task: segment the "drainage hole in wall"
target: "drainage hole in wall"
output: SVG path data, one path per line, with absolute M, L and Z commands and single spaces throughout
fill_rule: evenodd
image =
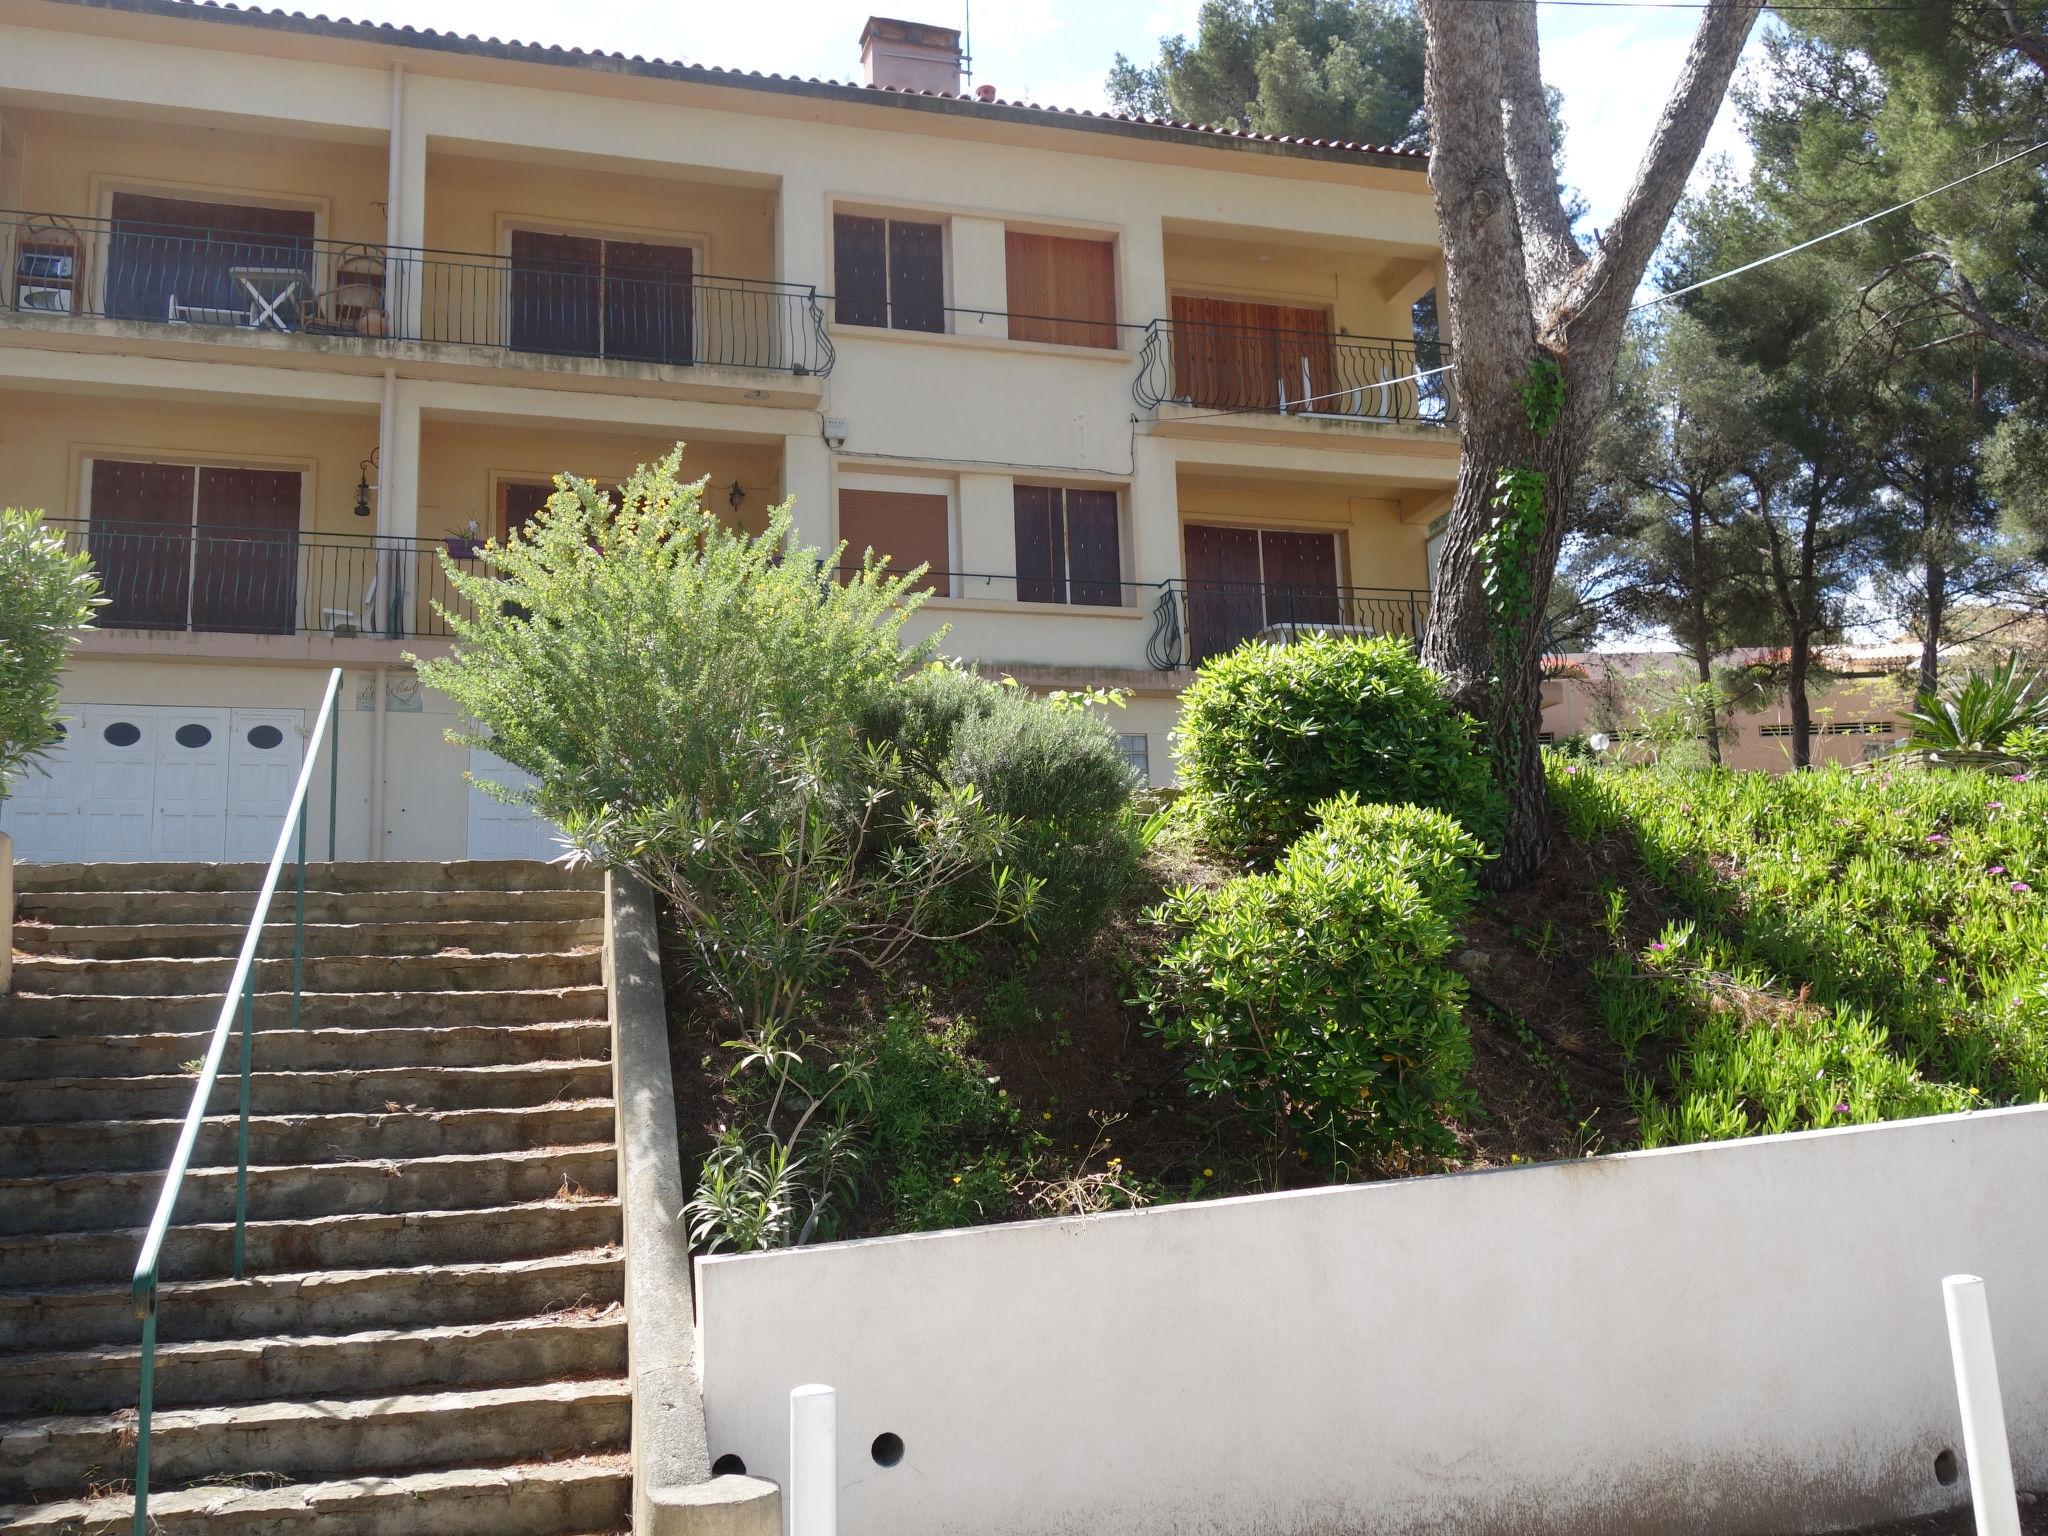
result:
M 900 1463 L 904 1454 L 904 1443 L 900 1436 L 892 1432 L 883 1432 L 874 1439 L 871 1446 L 871 1457 L 881 1467 L 894 1467 Z
M 727 1453 L 718 1457 L 713 1463 L 711 1469 L 713 1474 L 717 1476 L 734 1475 L 743 1477 L 746 1473 L 746 1465 L 741 1457 L 732 1453 Z
M 1959 1458 L 1954 1448 L 1944 1447 L 1937 1455 L 1934 1462 L 1934 1471 L 1938 1482 L 1945 1486 L 1953 1485 L 1958 1481 L 1960 1474 Z

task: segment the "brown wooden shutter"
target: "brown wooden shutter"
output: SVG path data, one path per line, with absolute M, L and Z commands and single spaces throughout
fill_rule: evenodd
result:
M 891 575 L 901 575 L 923 564 L 930 569 L 918 589 L 938 595 L 948 595 L 949 550 L 948 503 L 946 495 L 847 488 L 839 491 L 839 533 L 846 546 L 841 562 L 848 568 L 858 568 L 868 550 L 888 559 Z
M 1114 606 L 1122 603 L 1121 566 L 1117 493 L 1111 490 L 1065 490 L 1067 563 L 1072 603 Z
M 1058 523 L 1059 493 L 1055 488 L 1017 484 L 1013 488 L 1013 500 L 1018 600 L 1026 602 L 1062 602 L 1066 601 L 1064 560 Z
M 1197 664 L 1211 655 L 1230 650 L 1265 626 L 1260 585 L 1260 544 L 1258 532 L 1251 529 L 1190 525 L 1184 529 L 1190 659 Z
M 693 252 L 690 247 L 608 240 L 604 244 L 604 351 L 606 356 L 672 364 L 689 364 L 692 360 L 694 324 Z
M 97 459 L 92 463 L 89 546 L 107 604 L 97 614 L 96 623 L 105 628 L 185 628 L 188 624 L 195 470 L 192 466 Z
M 597 356 L 601 349 L 603 241 L 593 238 L 514 229 L 511 235 L 511 336 L 514 349 L 568 355 Z
M 1265 531 L 1261 536 L 1267 623 L 1334 624 L 1341 622 L 1337 572 L 1336 536 L 1332 533 Z
M 197 630 L 292 634 L 297 625 L 298 556 L 302 478 L 297 471 L 204 467 L 197 472 L 199 541 L 195 558 L 192 626 Z
M 513 531 L 524 526 L 543 508 L 554 493 L 553 483 L 529 483 L 501 481 L 497 536 L 501 542 L 509 539 Z
M 943 256 L 943 228 L 937 224 L 890 220 L 888 233 L 890 300 L 890 323 L 893 328 L 937 333 L 945 331 Z
M 884 326 L 888 325 L 888 269 L 886 220 L 840 213 L 835 216 L 835 315 L 840 324 Z
M 173 297 L 181 307 L 248 310 L 250 297 L 233 279 L 230 269 L 237 266 L 300 267 L 310 275 L 314 216 L 311 210 L 267 207 L 117 192 L 109 200 L 113 228 L 108 242 L 106 303 L 109 315 L 165 321 Z
M 1010 338 L 1020 340 L 1100 347 L 1116 346 L 1114 246 L 1106 241 L 1006 231 L 1006 261 Z

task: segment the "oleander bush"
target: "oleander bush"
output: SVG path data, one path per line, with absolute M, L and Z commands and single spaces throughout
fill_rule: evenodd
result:
M 71 646 L 103 601 L 88 553 L 67 551 L 61 534 L 45 525 L 41 511 L 0 508 L 0 795 L 4 795 L 22 772 L 62 739 L 58 683 Z
M 1205 662 L 1185 695 L 1177 748 L 1182 782 L 1210 835 L 1219 845 L 1249 852 L 1276 852 L 1312 826 L 1314 808 L 1332 796 L 1349 793 L 1368 801 L 1426 806 L 1450 815 L 1484 843 L 1492 843 L 1505 815 L 1472 721 L 1449 704 L 1441 678 L 1422 665 L 1406 639 L 1316 636 L 1285 646 L 1249 644 Z
M 1145 994 L 1152 1029 L 1187 1055 L 1187 1078 L 1194 1093 L 1227 1103 L 1270 1135 L 1278 1151 L 1301 1155 L 1343 1178 L 1398 1154 L 1439 1155 L 1454 1146 L 1443 1119 L 1458 1106 L 1472 1046 L 1462 1015 L 1466 985 L 1443 961 L 1455 941 L 1453 926 L 1474 900 L 1473 866 L 1484 855 L 1480 844 L 1445 812 L 1416 806 L 1372 804 L 1346 794 L 1314 808 L 1312 828 L 1291 846 L 1270 872 L 1241 875 L 1216 887 L 1176 889 L 1155 915 L 1173 937 Z

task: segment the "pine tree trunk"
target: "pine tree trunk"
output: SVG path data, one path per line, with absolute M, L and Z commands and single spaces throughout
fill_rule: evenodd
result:
M 1689 523 L 1691 638 L 1699 684 L 1710 689 L 1712 684 L 1712 641 L 1706 606 L 1704 540 L 1704 512 L 1698 497 L 1693 495 L 1688 509 Z M 1717 768 L 1722 762 L 1717 707 L 1710 707 L 1706 723 L 1706 737 L 1710 760 Z
M 1539 439 L 1528 430 L 1518 391 L 1510 397 L 1496 387 L 1490 400 L 1466 399 L 1461 466 L 1423 651 L 1424 662 L 1446 678 L 1453 701 L 1479 721 L 1508 810 L 1508 827 L 1498 858 L 1488 863 L 1483 877 L 1492 888 L 1509 889 L 1533 876 L 1547 857 L 1550 835 L 1547 792 L 1539 749 L 1542 620 L 1565 526 L 1565 499 L 1590 443 L 1590 431 L 1569 410 L 1549 435 Z M 1486 600 L 1478 538 L 1496 519 L 1496 486 L 1503 471 L 1534 467 L 1545 474 L 1545 522 L 1542 539 L 1532 558 L 1532 587 L 1528 615 L 1510 640 L 1498 636 Z
M 1789 696 L 1791 719 L 1793 768 L 1804 771 L 1811 766 L 1810 704 L 1807 693 L 1807 683 L 1811 658 L 1811 636 L 1803 632 L 1794 635 L 1790 649 Z
M 1937 689 L 1939 650 L 1944 626 L 1947 602 L 1946 585 L 1946 566 L 1937 554 L 1930 552 L 1925 559 L 1926 583 L 1926 605 L 1921 651 L 1918 672 L 1918 691 L 1923 694 L 1933 693 Z

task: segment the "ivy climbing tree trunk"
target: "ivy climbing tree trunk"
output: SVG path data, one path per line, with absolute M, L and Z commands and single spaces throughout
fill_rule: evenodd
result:
M 1538 752 L 1540 627 L 1566 526 L 1566 508 L 1608 393 L 1633 295 L 1705 142 L 1762 0 L 1722 0 L 1704 9 L 1691 49 L 1619 215 L 1590 255 L 1575 242 L 1557 185 L 1550 150 L 1533 2 L 1420 0 L 1426 39 L 1426 95 L 1432 132 L 1430 175 L 1446 260 L 1443 305 L 1457 370 L 1462 460 L 1424 646 L 1425 660 L 1447 677 L 1455 700 L 1485 723 L 1510 817 L 1504 845 L 1487 874 L 1499 886 L 1520 883 L 1539 869 L 1548 850 L 1548 808 Z M 1508 485 L 1532 526 L 1496 538 Z M 1495 558 L 1509 554 L 1527 564 L 1515 573 L 1494 569 Z

